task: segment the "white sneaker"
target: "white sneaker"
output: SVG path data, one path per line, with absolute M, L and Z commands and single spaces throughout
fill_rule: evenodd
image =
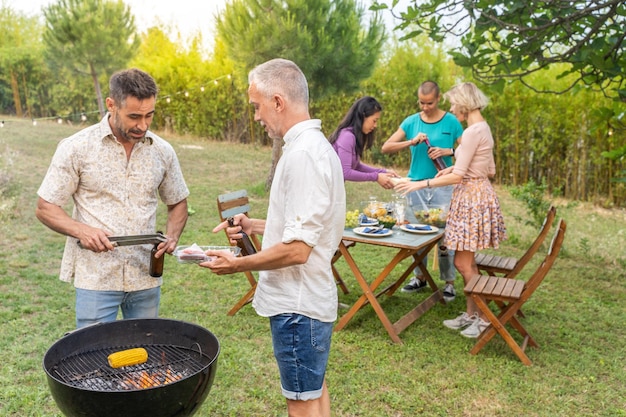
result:
M 471 325 L 461 332 L 461 336 L 462 335 L 469 338 L 476 338 L 488 327 L 490 323 L 481 319 L 481 318 L 477 317 Z
M 446 284 L 443 291 L 443 297 L 445 302 L 448 303 L 453 302 L 456 296 L 456 292 L 454 286 L 451 284 Z
M 454 330 L 458 330 L 469 326 L 475 322 L 479 317 L 475 314 L 471 316 L 464 312 L 454 319 L 446 320 L 443 321 L 443 325 L 449 328 Z

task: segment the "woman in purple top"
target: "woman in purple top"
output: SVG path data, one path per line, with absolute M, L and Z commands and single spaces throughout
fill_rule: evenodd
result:
M 360 161 L 364 151 L 370 149 L 374 142 L 374 131 L 383 109 L 376 99 L 367 95 L 357 100 L 351 107 L 334 132 L 330 135 L 329 140 L 338 155 L 342 165 L 344 180 L 357 182 L 376 181 L 385 189 L 393 188 L 392 178 L 399 177 L 394 170 L 372 167 Z

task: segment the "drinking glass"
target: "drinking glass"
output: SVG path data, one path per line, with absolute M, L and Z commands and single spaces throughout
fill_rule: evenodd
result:
M 396 195 L 394 199 L 394 205 L 393 209 L 396 220 L 396 225 L 400 225 L 404 224 L 405 220 L 406 206 L 406 198 L 400 195 Z

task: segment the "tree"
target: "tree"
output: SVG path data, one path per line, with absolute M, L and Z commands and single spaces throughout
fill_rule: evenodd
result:
M 409 39 L 425 31 L 434 40 L 441 41 L 448 35 L 460 38 L 460 44 L 451 52 L 457 65 L 472 69 L 475 78 L 504 87 L 505 81 L 516 79 L 536 92 L 562 93 L 580 85 L 601 90 L 605 96 L 612 98 L 617 102 L 626 102 L 626 30 L 626 2 L 622 0 L 561 0 L 549 1 L 527 0 L 505 0 L 496 2 L 485 0 L 428 0 L 420 1 L 414 0 L 405 12 L 400 12 L 402 22 L 397 29 L 412 29 L 402 39 Z M 539 87 L 532 82 L 532 74 L 548 69 L 555 64 L 564 64 L 558 78 L 572 80 L 561 89 L 554 90 L 552 86 Z M 622 132 L 626 132 L 626 113 L 621 105 L 619 110 L 602 108 L 608 117 L 600 124 L 609 124 Z M 614 159 L 626 158 L 626 148 L 619 148 L 609 155 Z M 387 4 L 374 0 L 371 9 L 378 11 L 389 8 Z M 391 4 L 392 13 L 397 4 L 399 0 L 393 0 Z
M 586 85 L 600 88 L 606 95 L 626 101 L 626 74 L 623 70 L 626 66 L 625 48 L 626 4 L 623 0 L 583 0 L 569 1 L 505 0 L 496 2 L 484 0 L 427 0 L 418 2 L 414 0 L 405 12 L 399 12 L 403 21 L 398 27 L 402 29 L 413 29 L 403 38 L 410 38 L 425 31 L 434 40 L 440 41 L 447 35 L 459 36 L 461 44 L 453 51 L 455 62 L 464 67 L 472 68 L 476 78 L 490 83 L 513 79 L 518 79 L 527 86 L 538 91 L 555 92 L 548 90 L 539 90 L 527 81 L 529 75 L 557 63 L 568 64 L 561 75 L 577 74 L 565 91 L 580 83 Z M 374 0 L 373 10 L 387 9 L 388 5 Z M 391 9 L 396 6 L 399 0 L 393 0 Z
M 385 37 L 385 28 L 379 15 L 375 12 L 366 29 L 362 24 L 366 10 L 354 0 L 233 0 L 217 18 L 217 35 L 224 43 L 228 53 L 238 67 L 240 74 L 244 74 L 253 67 L 270 59 L 281 57 L 296 62 L 307 77 L 312 99 L 319 99 L 326 95 L 357 89 L 360 81 L 370 76 L 379 56 Z M 275 166 L 278 161 L 282 144 L 280 140 L 273 140 L 272 167 L 267 184 L 271 183 Z
M 93 83 L 101 117 L 105 114 L 104 104 L 99 79 L 125 66 L 132 56 L 140 41 L 137 35 L 133 15 L 123 1 L 97 0 L 61 0 L 44 8 L 46 27 L 44 38 L 51 61 L 57 65 L 68 68 L 80 75 L 89 75 Z
M 27 81 L 33 72 L 41 71 L 43 56 L 40 41 L 41 27 L 36 18 L 30 18 L 18 13 L 3 5 L 0 9 L 0 29 L 3 35 L 0 39 L 0 80 L 10 85 L 16 115 L 21 118 L 24 114 L 24 105 L 27 112 L 32 116 L 28 94 Z
M 370 76 L 380 53 L 385 37 L 385 28 L 378 14 L 373 15 L 367 28 L 362 25 L 366 10 L 354 0 L 233 0 L 217 18 L 217 35 L 225 44 L 229 55 L 245 73 L 256 65 L 273 58 L 281 57 L 295 61 L 307 76 L 312 97 L 317 99 L 327 94 L 356 89 L 360 81 Z

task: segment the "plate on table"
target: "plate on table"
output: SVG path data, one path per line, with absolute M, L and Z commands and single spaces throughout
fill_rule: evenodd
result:
M 427 234 L 439 232 L 439 228 L 431 225 L 421 224 L 407 224 L 399 226 L 401 230 L 411 233 L 422 234 Z
M 362 219 L 361 219 L 359 223 L 359 226 L 367 227 L 368 226 L 375 226 L 379 225 L 379 221 L 375 218 L 371 218 L 367 217 Z
M 370 237 L 384 237 L 392 235 L 393 231 L 387 228 L 369 227 L 358 227 L 353 229 L 353 232 L 358 235 Z

